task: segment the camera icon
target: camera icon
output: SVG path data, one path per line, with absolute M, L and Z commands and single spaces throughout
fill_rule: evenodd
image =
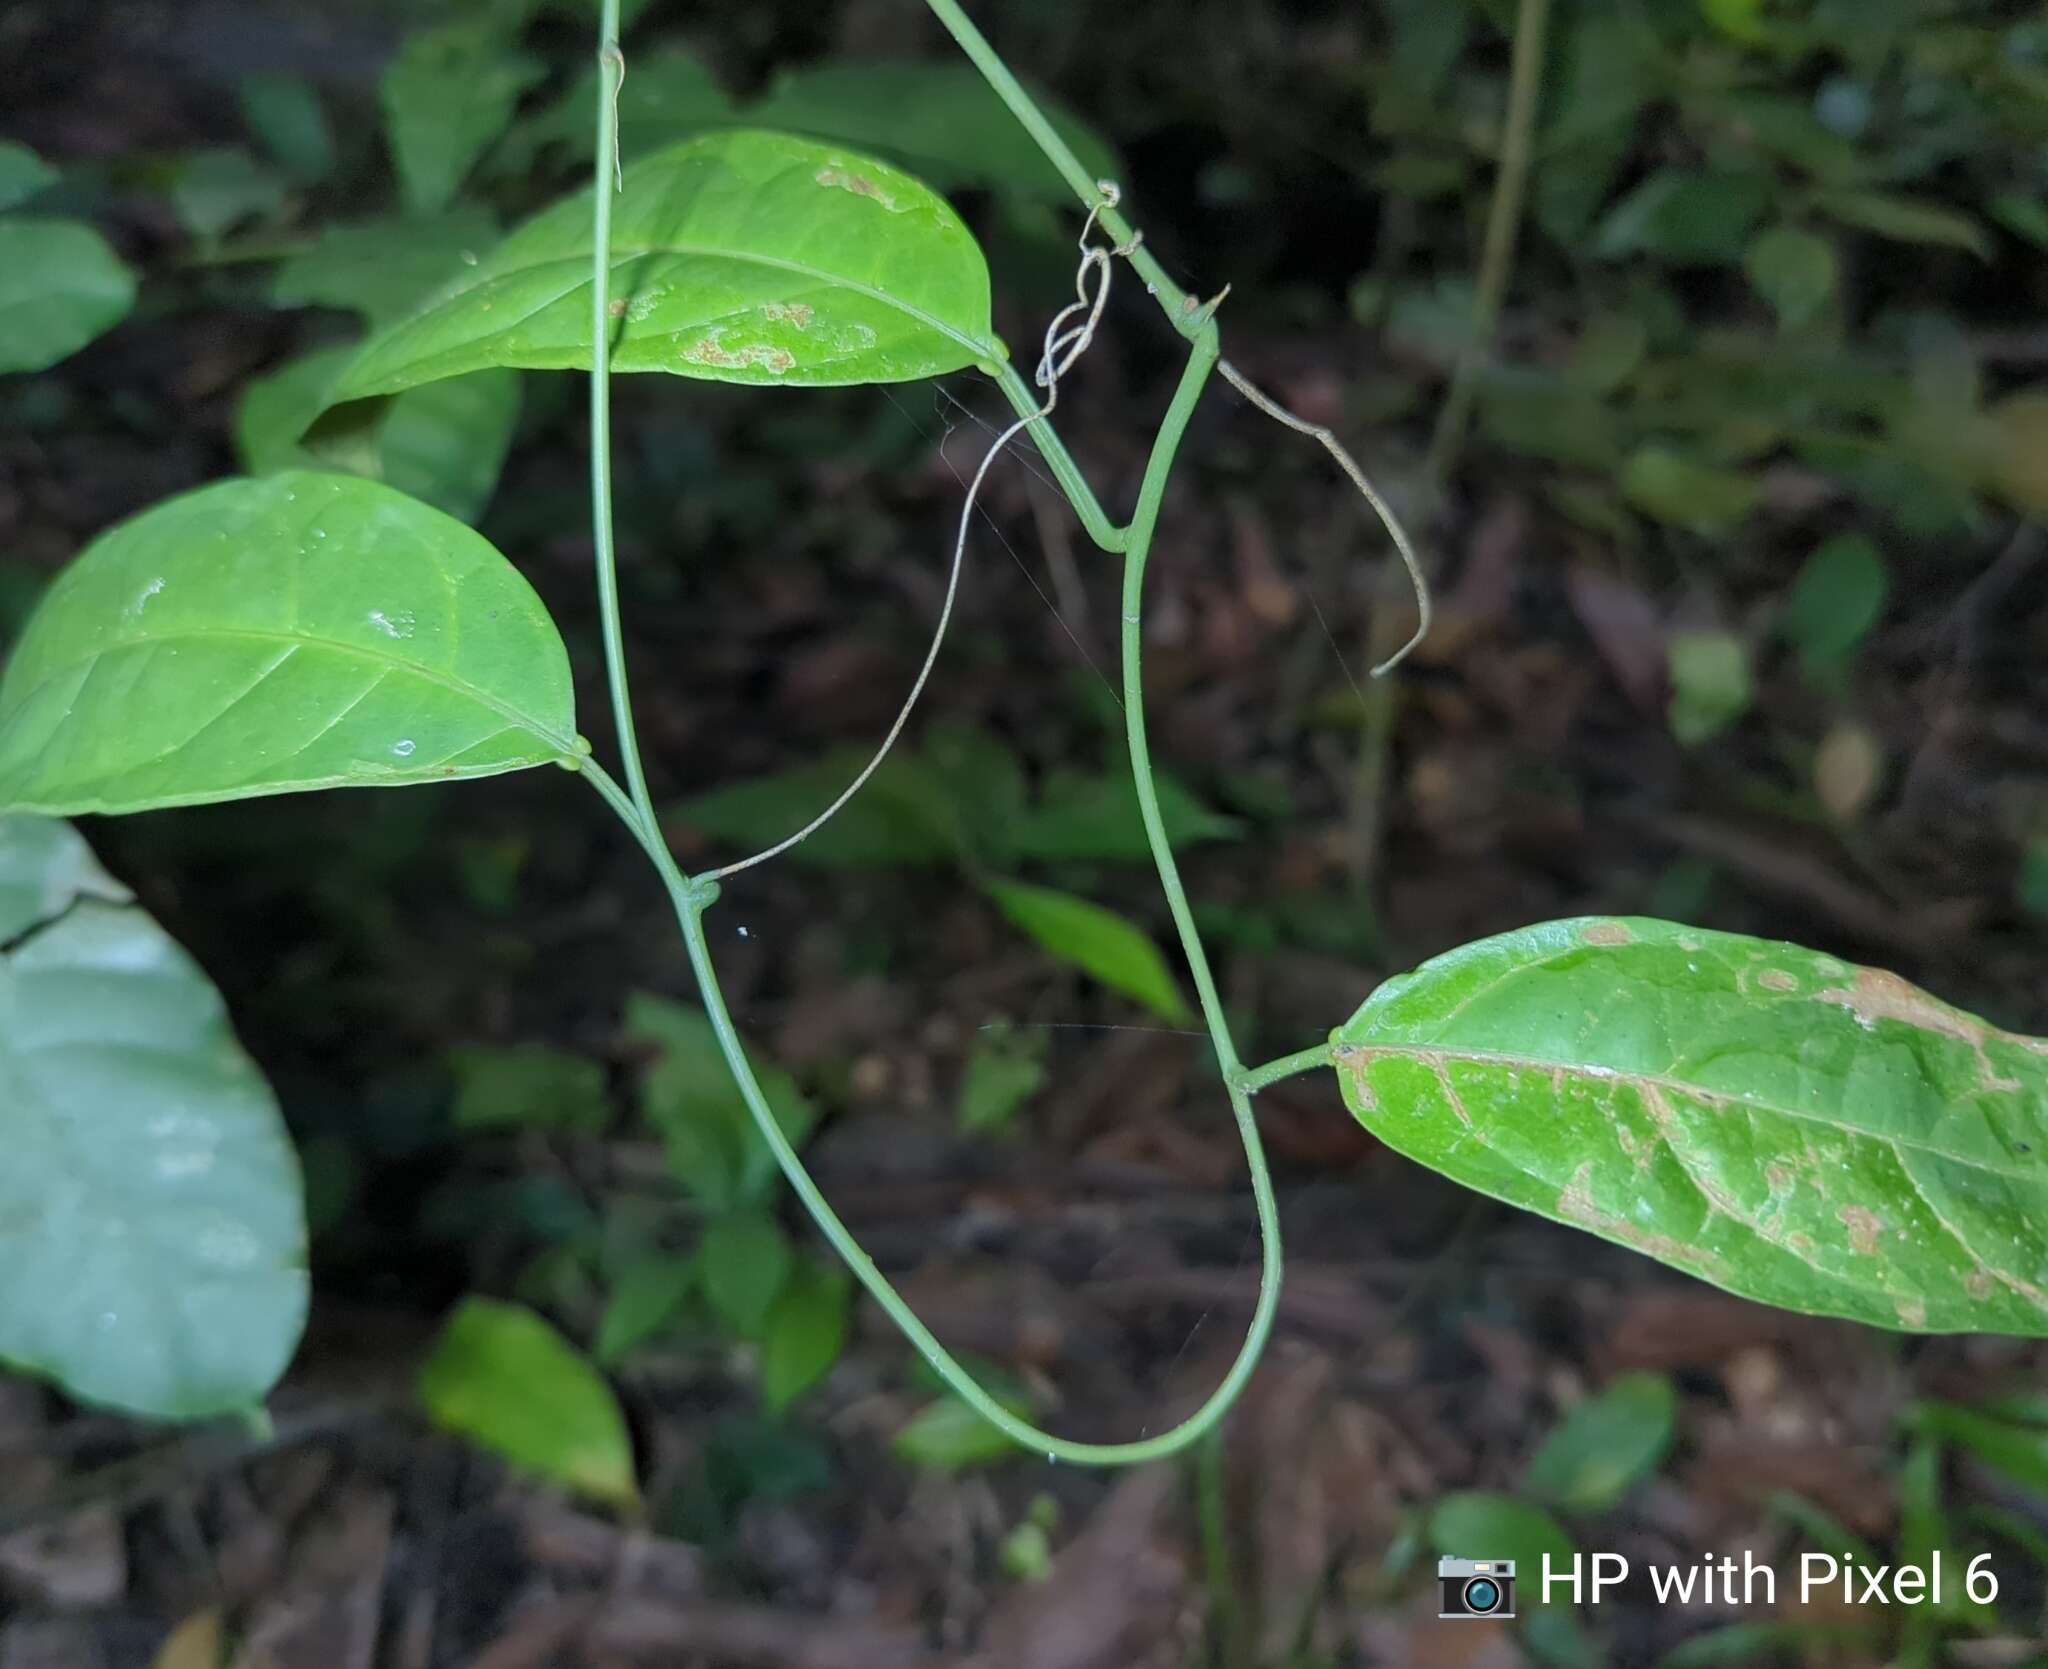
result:
M 1514 1617 L 1514 1560 L 1467 1560 L 1443 1557 L 1438 1564 L 1441 1598 L 1440 1619 L 1489 1619 Z

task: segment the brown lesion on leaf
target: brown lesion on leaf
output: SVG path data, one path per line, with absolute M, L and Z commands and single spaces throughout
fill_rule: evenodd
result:
M 723 369 L 763 368 L 775 375 L 783 375 L 795 367 L 795 357 L 785 349 L 762 343 L 753 344 L 737 349 L 728 349 L 720 342 L 721 331 L 714 330 L 678 350 L 679 357 L 688 363 Z
M 1617 920 L 1591 923 L 1581 933 L 1582 942 L 1599 947 L 1615 947 L 1627 945 L 1634 942 L 1633 934 L 1627 926 Z
M 1990 1272 L 1980 1266 L 1972 1270 L 1964 1279 L 1965 1292 L 1973 1299 L 1981 1301 L 1989 1297 L 1994 1289 L 1996 1282 Z
M 1896 1299 L 1894 1303 L 1897 1316 L 1903 1326 L 1916 1329 L 1925 1328 L 1927 1321 L 1927 1310 L 1924 1302 L 1912 1299 Z
M 1884 1220 L 1869 1208 L 1860 1206 L 1845 1206 L 1838 1211 L 1837 1216 L 1847 1230 L 1852 1251 L 1859 1255 L 1873 1255 L 1878 1251 L 1879 1239 L 1886 1226 Z
M 1555 1211 L 1561 1219 L 1627 1245 L 1650 1256 L 1682 1268 L 1703 1272 L 1718 1279 L 1725 1278 L 1725 1265 L 1717 1255 L 1673 1237 L 1645 1229 L 1602 1208 L 1593 1197 L 1590 1180 L 1594 1165 L 1589 1161 L 1581 1165 L 1559 1194 Z
M 1797 981 L 1792 975 L 1782 970 L 1773 968 L 1764 970 L 1758 977 L 1758 983 L 1767 990 L 1783 993 L 1797 991 Z
M 799 330 L 808 329 L 814 310 L 808 304 L 771 301 L 761 304 L 759 312 L 764 319 L 780 323 L 787 323 Z
M 814 177 L 816 183 L 822 187 L 840 189 L 875 200 L 894 212 L 899 206 L 894 197 L 870 177 L 851 168 L 828 166 L 819 170 Z
M 1991 1040 L 2020 1044 L 2038 1052 L 2048 1048 L 2044 1041 L 2002 1031 L 1942 1002 L 1888 970 L 1858 968 L 1849 987 L 1834 986 L 1816 993 L 1816 1000 L 1846 1007 L 1866 1030 L 1874 1029 L 1879 1021 L 1887 1020 L 1962 1043 L 1976 1054 L 1981 1082 L 1986 1089 L 2009 1091 L 2022 1087 L 2017 1080 L 2000 1075 L 1990 1061 L 1985 1045 Z

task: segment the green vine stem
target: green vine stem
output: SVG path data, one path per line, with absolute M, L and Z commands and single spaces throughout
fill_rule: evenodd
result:
M 1478 373 L 1492 347 L 1497 322 L 1511 274 L 1531 160 L 1551 0 L 1519 0 L 1511 54 L 1509 95 L 1498 166 L 1481 253 L 1469 337 L 1457 360 L 1426 459 L 1425 477 L 1437 491 L 1442 488 L 1461 445 L 1476 392 Z
M 1256 1067 L 1240 1068 L 1237 1079 L 1239 1086 L 1248 1094 L 1255 1094 L 1272 1084 L 1290 1077 L 1334 1065 L 1330 1045 L 1325 1042 L 1276 1059 Z

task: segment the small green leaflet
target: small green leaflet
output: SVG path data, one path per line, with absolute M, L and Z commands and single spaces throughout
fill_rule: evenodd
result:
M 822 386 L 921 379 L 1001 356 L 989 317 L 989 275 L 980 250 L 956 214 L 925 186 L 891 166 L 835 147 L 779 134 L 743 130 L 705 135 L 647 157 L 627 170 L 613 219 L 614 368 L 768 385 Z M 591 207 L 587 189 L 527 222 L 423 311 L 370 342 L 333 397 L 339 402 L 387 394 L 487 366 L 581 370 L 590 362 Z
M 0 1362 L 48 1376 L 81 1400 L 161 1420 L 246 1411 L 260 1404 L 295 1349 L 306 1311 L 305 1230 L 298 1168 L 271 1090 L 231 1035 L 219 995 L 192 961 L 97 865 L 83 840 L 62 821 L 0 817 L 0 937 L 13 945 L 0 960 L 0 1120 L 9 1156 L 0 1170 Z
M 419 1398 L 434 1423 L 495 1452 L 514 1465 L 600 1501 L 629 1506 L 637 1502 L 631 1439 L 615 1397 L 597 1369 L 541 1316 L 520 1305 L 469 1296 L 454 1310 L 418 1379 Z
M 0 810 L 125 812 L 332 786 L 392 785 L 478 776 L 579 757 L 567 654 L 539 599 L 507 560 L 467 527 L 386 487 L 356 477 L 290 471 L 259 480 L 231 480 L 168 500 L 99 537 L 46 592 L 0 681 Z
M 1054 889 L 1016 881 L 990 880 L 985 888 L 1004 916 L 1051 954 L 1177 1025 L 1189 1022 L 1193 1017 L 1160 951 L 1144 931 L 1124 917 L 1084 898 Z
M 543 62 L 514 48 L 488 21 L 452 23 L 410 34 L 379 84 L 388 138 L 408 211 L 430 214 L 446 206 L 482 153 L 506 130 L 521 95 L 547 73 Z
M 55 182 L 58 174 L 32 150 L 17 143 L 0 141 L 0 210 L 9 209 L 29 200 Z
M 76 352 L 125 317 L 133 305 L 136 287 L 133 275 L 96 230 L 76 222 L 22 216 L 0 220 L 0 373 L 41 371 Z
M 1388 1145 L 1474 1189 L 1632 1247 L 1728 1290 L 1794 1311 L 1841 1316 L 1892 1329 L 2048 1335 L 2048 1042 L 2001 1031 L 1880 970 L 1860 968 L 1796 946 L 1641 919 L 1579 919 L 1543 924 L 1465 946 L 1385 983 L 1333 1037 L 1333 1060 L 1351 1110 Z

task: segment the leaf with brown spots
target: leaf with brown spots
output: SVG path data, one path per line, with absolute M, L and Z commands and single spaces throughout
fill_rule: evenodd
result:
M 2048 1042 L 1999 1030 L 1896 977 L 1786 944 L 1634 918 L 1554 921 L 1465 946 L 1385 983 L 1333 1037 L 1333 1056 L 1348 1105 L 1389 1146 L 1477 1190 L 1632 1247 L 1745 1297 L 1899 1330 L 2048 1335 Z
M 777 386 L 825 386 L 910 380 L 939 375 L 1002 356 L 990 322 L 990 280 L 980 248 L 953 210 L 921 182 L 887 163 L 828 144 L 767 131 L 735 130 L 705 134 L 645 157 L 627 167 L 611 225 L 612 368 Z M 387 395 L 488 366 L 578 370 L 590 365 L 591 204 L 587 191 L 557 203 L 521 227 L 417 312 L 371 340 L 344 375 L 334 404 Z

